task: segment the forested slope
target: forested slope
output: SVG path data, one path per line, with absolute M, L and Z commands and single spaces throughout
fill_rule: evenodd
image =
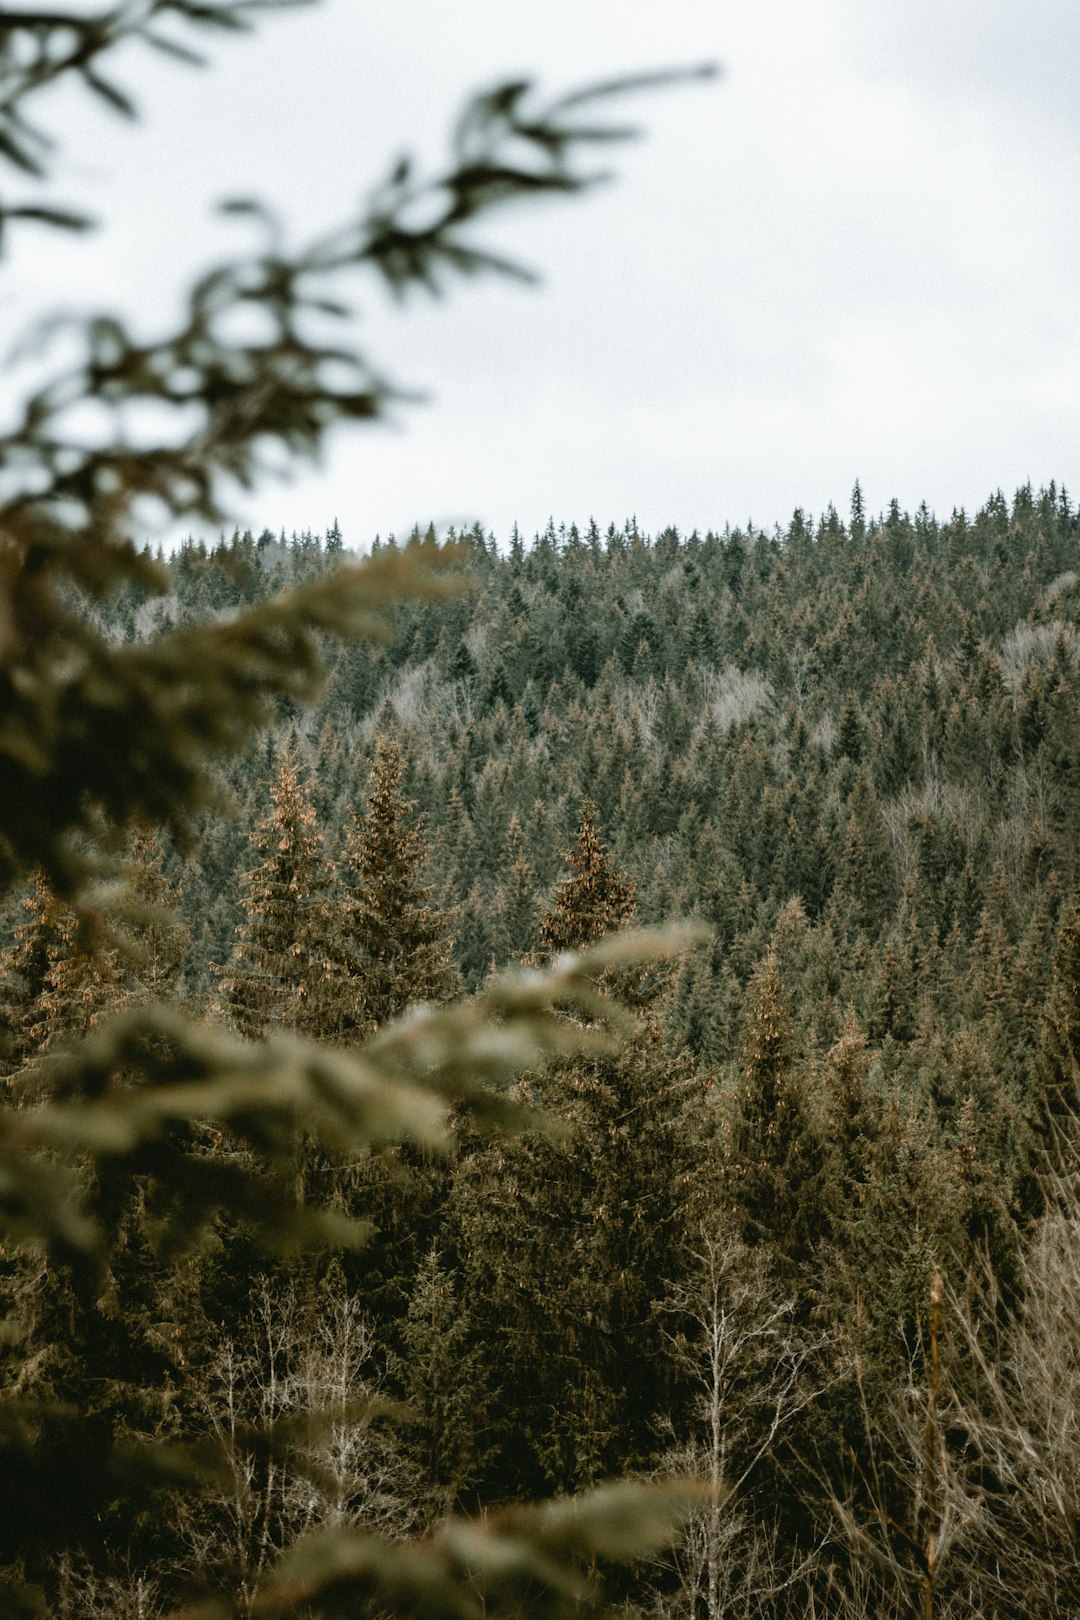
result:
M 165 1605 L 193 1571 L 252 1569 L 299 1526 L 343 1516 L 409 1531 L 442 1513 L 579 1488 L 615 1473 L 684 1470 L 733 1486 L 732 1502 L 704 1510 L 672 1562 L 627 1576 L 626 1597 L 670 1614 L 899 1613 L 1069 1612 L 1080 1600 L 1080 1553 L 1069 1511 L 1080 1455 L 1044 1433 L 1053 1383 L 1077 1381 L 1062 1329 L 1080 1300 L 1069 1145 L 1080 1042 L 1080 709 L 1080 526 L 1064 491 L 994 496 L 977 515 L 866 514 L 857 487 L 848 517 L 795 515 L 785 532 L 662 533 L 552 526 L 531 541 L 469 533 L 462 591 L 397 609 L 386 645 L 326 646 L 330 678 L 318 707 L 283 711 L 267 739 L 220 778 L 233 814 L 207 814 L 188 847 L 142 839 L 129 852 L 128 884 L 175 915 L 148 912 L 140 964 L 84 946 L 60 904 L 39 883 L 8 913 L 2 970 L 12 1085 L 52 1045 L 140 995 L 174 994 L 250 1038 L 283 1028 L 348 1045 L 416 1003 L 474 991 L 496 969 L 582 946 L 631 920 L 701 919 L 708 938 L 663 972 L 611 974 L 639 1025 L 622 1050 L 554 1061 L 522 1093 L 566 1130 L 490 1139 L 463 1118 L 449 1159 L 405 1149 L 355 1162 L 298 1150 L 296 1175 L 344 1213 L 372 1215 L 377 1230 L 363 1255 L 256 1276 L 241 1220 L 172 1283 L 167 1303 L 142 1279 L 137 1222 L 131 1233 L 125 1337 L 89 1322 L 82 1353 L 45 1354 L 60 1301 L 10 1267 L 5 1287 L 42 1343 L 41 1384 L 84 1401 L 89 1378 L 115 1423 L 166 1423 L 185 1435 L 308 1409 L 320 1391 L 388 1393 L 409 1403 L 404 1426 L 341 1423 L 330 1446 L 340 1493 L 263 1471 L 257 1450 L 212 1524 L 174 1518 L 126 1555 Z M 169 561 L 170 595 L 124 594 L 93 610 L 119 640 L 229 611 L 341 561 L 338 525 L 324 538 L 237 535 L 213 549 L 188 543 Z M 105 1581 L 129 1582 L 106 1530 L 68 1575 L 70 1613 Z

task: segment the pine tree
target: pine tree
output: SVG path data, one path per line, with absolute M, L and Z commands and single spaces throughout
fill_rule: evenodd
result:
M 179 914 L 180 895 L 164 873 L 160 843 L 151 831 L 141 827 L 133 835 L 127 871 L 127 882 L 136 909 L 135 914 L 122 919 L 120 925 L 131 955 L 129 1000 L 156 1002 L 175 1000 L 179 994 L 191 932 Z
M 557 886 L 550 908 L 542 920 L 540 929 L 543 945 L 549 953 L 583 949 L 621 927 L 632 914 L 634 903 L 634 886 L 617 873 L 609 861 L 598 828 L 595 807 L 587 797 L 582 804 L 576 845 L 565 854 L 572 871 Z
M 378 741 L 372 769 L 366 814 L 356 818 L 345 836 L 344 861 L 350 887 L 345 911 L 349 945 L 359 990 L 358 1030 L 373 1030 L 415 1003 L 442 1001 L 454 993 L 456 978 L 452 963 L 448 916 L 430 906 L 430 889 L 422 883 L 423 827 L 415 815 L 416 804 L 403 796 L 401 785 L 404 766 L 399 744 L 384 737 Z
M 77 1040 L 99 1026 L 104 1018 L 129 1000 L 129 963 L 119 947 L 109 917 L 85 911 L 81 916 L 68 907 L 60 907 L 47 948 L 47 970 L 34 1009 L 35 1018 L 28 1035 L 36 1052 L 45 1052 Z
M 655 1308 L 683 1264 L 686 1238 L 698 1208 L 696 1153 L 687 1105 L 701 1092 L 688 1060 L 668 1057 L 655 1024 L 640 1033 L 635 1050 L 613 1057 L 557 1064 L 531 1081 L 523 1097 L 563 1123 L 564 1137 L 528 1134 L 494 1147 L 475 1146 L 461 1161 L 447 1210 L 447 1233 L 459 1258 L 490 1405 L 487 1420 L 500 1440 L 501 1456 L 490 1455 L 482 1474 L 487 1498 L 525 1497 L 538 1491 L 578 1489 L 618 1470 L 655 1466 L 659 1455 L 657 1423 L 677 1397 Z
M 348 970 L 337 909 L 333 903 L 334 874 L 322 844 L 297 762 L 288 754 L 279 766 L 270 791 L 272 809 L 253 833 L 252 850 L 262 860 L 243 877 L 242 917 L 232 958 L 219 977 L 219 992 L 229 1018 L 242 1035 L 258 1039 L 275 1027 L 325 1039 L 339 1038 L 355 1019 L 356 991 Z
M 495 936 L 498 959 L 502 962 L 520 960 L 534 948 L 537 930 L 537 879 L 526 854 L 520 822 L 514 813 L 507 836 L 507 858 L 509 869 L 496 894 L 495 909 Z
M 530 1079 L 522 1096 L 565 1125 L 563 1139 L 531 1134 L 497 1147 L 471 1151 L 457 1174 L 448 1212 L 448 1228 L 458 1249 L 479 1344 L 486 1358 L 493 1422 L 503 1438 L 504 1459 L 488 1461 L 487 1488 L 497 1495 L 582 1487 L 617 1469 L 647 1466 L 657 1455 L 656 1419 L 673 1392 L 655 1309 L 671 1279 L 677 1277 L 697 1197 L 696 1149 L 687 1106 L 700 1090 L 688 1059 L 668 1056 L 656 1018 L 645 1017 L 631 1052 L 554 1063 Z M 629 916 L 633 890 L 604 854 L 591 805 L 585 802 L 577 845 L 567 856 L 572 871 L 560 884 L 540 932 L 548 949 L 569 949 L 601 938 Z
M 487 1430 L 483 1359 L 472 1340 L 472 1325 L 467 1304 L 461 1298 L 461 1277 L 447 1268 L 437 1246 L 433 1243 L 419 1266 L 401 1335 L 403 1349 L 396 1370 L 409 1411 L 408 1442 L 421 1467 L 422 1477 L 434 1500 L 435 1517 L 453 1508 L 467 1492 L 482 1462 L 483 1449 L 492 1442 Z
M 771 950 L 756 970 L 746 992 L 746 1015 L 740 1055 L 740 1072 L 730 1129 L 727 1180 L 742 1239 L 750 1244 L 765 1243 L 792 1275 L 810 1259 L 826 1237 L 822 1180 L 824 1151 L 814 1123 L 809 1115 L 792 1046 L 791 1020 L 777 960 Z

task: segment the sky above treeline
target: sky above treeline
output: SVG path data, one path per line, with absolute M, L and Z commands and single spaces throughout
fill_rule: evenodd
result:
M 547 522 L 636 519 L 647 530 L 786 522 L 796 505 L 816 514 L 831 500 L 844 512 L 856 477 L 872 510 L 925 501 L 941 515 L 1029 481 L 1080 486 L 1080 96 L 1080 7 L 1067 0 L 666 0 L 662 7 L 615 0 L 326 1 L 264 21 L 254 39 L 215 43 L 213 68 L 198 73 L 132 52 L 119 67 L 143 106 L 134 128 L 65 93 L 50 108 L 63 143 L 53 195 L 90 204 L 108 225 L 86 241 L 24 233 L 4 268 L 4 336 L 45 307 L 105 305 L 137 312 L 147 334 L 162 329 L 199 266 L 242 247 L 252 227 L 215 217 L 211 205 L 224 196 L 256 193 L 280 209 L 296 242 L 343 218 L 404 148 L 437 163 L 466 92 L 529 74 L 549 93 L 627 71 L 714 61 L 719 81 L 639 97 L 632 109 L 645 138 L 609 155 L 618 181 L 582 199 L 517 210 L 484 234 L 540 271 L 538 289 L 481 281 L 398 311 L 367 287 L 358 337 L 390 378 L 427 396 L 384 427 L 339 433 L 319 469 L 235 500 L 237 518 L 256 528 L 325 529 L 336 516 L 351 546 L 419 524 L 478 521 L 504 539 L 515 520 L 527 536 Z

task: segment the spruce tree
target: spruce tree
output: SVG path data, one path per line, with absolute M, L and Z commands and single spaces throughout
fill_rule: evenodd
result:
M 417 1460 L 436 1515 L 450 1511 L 467 1493 L 481 1469 L 485 1449 L 491 1445 L 482 1357 L 475 1344 L 468 1302 L 461 1298 L 461 1276 L 447 1268 L 434 1242 L 420 1262 L 401 1334 L 402 1351 L 395 1368 L 410 1413 L 406 1440 Z
M 134 909 L 119 922 L 130 956 L 129 981 L 129 1001 L 158 1002 L 178 998 L 189 945 L 190 930 L 179 914 L 180 894 L 165 874 L 161 846 L 153 831 L 139 827 L 132 837 L 126 874 Z
M 465 989 L 470 994 L 479 988 L 497 965 L 496 917 L 493 917 L 490 887 L 478 881 L 473 884 L 457 912 L 456 953 Z
M 582 949 L 598 941 L 624 924 L 633 912 L 634 888 L 611 865 L 600 836 L 595 807 L 587 797 L 582 804 L 576 845 L 565 855 L 571 870 L 557 885 L 549 910 L 542 920 L 540 930 L 543 945 L 549 953 Z
M 1047 1134 L 1053 1154 L 1069 1158 L 1072 1151 L 1072 1131 L 1080 1114 L 1080 891 L 1074 891 L 1063 906 L 1052 956 L 1052 978 L 1043 1013 L 1039 1066 L 1040 1090 L 1035 1109 L 1037 1125 Z
M 37 1055 L 71 1042 L 98 1026 L 107 1014 L 131 1003 L 171 999 L 177 994 L 187 943 L 187 930 L 175 915 L 176 892 L 162 874 L 157 841 L 142 828 L 133 835 L 129 857 L 122 869 L 123 884 L 110 895 L 107 909 L 80 916 L 60 902 L 40 871 L 35 874 L 19 908 L 23 915 L 12 931 L 12 941 L 0 956 L 0 1073 L 15 1073 Z
M 448 915 L 431 905 L 429 887 L 423 883 L 424 830 L 415 805 L 402 791 L 404 761 L 399 743 L 383 735 L 378 740 L 371 768 L 366 812 L 354 817 L 345 834 L 343 864 L 347 888 L 341 911 L 356 999 L 350 1039 L 368 1035 L 415 1004 L 445 1001 L 460 986 L 454 965 Z M 420 1260 L 432 1242 L 446 1188 L 446 1170 L 443 1162 L 405 1146 L 387 1149 L 355 1167 L 345 1198 L 374 1224 L 374 1234 L 359 1264 L 366 1299 L 388 1338 L 404 1352 L 401 1335 Z
M 252 837 L 252 851 L 261 860 L 243 877 L 242 914 L 232 958 L 219 977 L 219 991 L 226 1013 L 240 1034 L 259 1039 L 271 1029 L 284 1029 L 319 1038 L 337 1039 L 355 1018 L 356 994 L 346 966 L 337 908 L 333 904 L 334 873 L 325 853 L 297 762 L 288 754 L 279 766 L 270 790 L 272 810 L 258 825 Z
M 862 717 L 858 706 L 852 693 L 848 692 L 845 698 L 838 725 L 835 740 L 835 752 L 838 757 L 845 757 L 857 766 L 861 761 L 863 755 L 865 739 Z
M 77 910 L 62 903 L 40 871 L 35 874 L 19 908 L 27 915 L 13 930 L 11 944 L 0 958 L 0 981 L 8 1019 L 23 1032 L 23 1061 L 31 1049 L 44 1052 L 71 1043 L 97 1027 L 109 1013 L 139 1001 L 171 999 L 177 994 L 187 943 L 187 931 L 174 912 L 179 896 L 162 874 L 158 842 L 144 829 L 134 830 L 126 857 L 108 856 L 111 883 Z
M 874 1055 L 850 1012 L 839 1039 L 828 1051 L 820 1071 L 826 1137 L 825 1164 L 826 1186 L 832 1212 L 832 1244 L 830 1282 L 839 1291 L 839 1301 L 833 1301 L 839 1311 L 851 1306 L 857 1296 L 861 1278 L 860 1262 L 866 1257 L 861 1242 L 881 1123 L 881 1104 L 869 1082 Z
M 872 936 L 877 933 L 888 914 L 894 891 L 892 850 L 879 799 L 867 774 L 860 770 L 844 807 L 842 841 L 832 894 L 832 907 L 838 921 L 849 933 L 861 928 Z
M 59 1402 L 84 1415 L 91 1432 L 129 1444 L 172 1425 L 168 1408 L 183 1354 L 166 1329 L 181 1295 L 189 1324 L 197 1312 L 177 1270 L 156 1265 L 149 1236 L 151 1192 L 139 1185 L 121 1196 L 98 1196 L 100 1289 L 91 1289 L 84 1269 L 19 1246 L 4 1247 L 0 1269 L 0 1303 L 9 1336 L 0 1361 L 0 1375 L 9 1393 L 15 1384 L 44 1411 Z M 122 884 L 109 897 L 109 908 L 81 915 L 61 903 L 39 871 L 23 904 L 25 917 L 0 968 L 12 1038 L 8 1056 L 13 1082 L 44 1055 L 63 1057 L 63 1049 L 93 1033 L 109 1015 L 148 1000 L 167 1001 L 176 995 L 185 936 L 169 915 L 152 904 L 174 898 L 155 863 L 155 845 L 144 832 L 135 833 Z M 104 1502 L 93 1497 L 104 1484 L 89 1468 L 85 1489 L 88 1517 L 82 1533 L 85 1554 L 97 1553 L 101 1538 L 125 1533 L 134 1549 L 140 1531 L 111 1486 Z M 52 1527 L 43 1517 L 22 1530 L 28 1551 Z M 44 1437 L 41 1447 L 43 1471 L 63 1464 Z M 77 1470 L 87 1462 L 76 1456 L 67 1465 Z
M 537 929 L 537 880 L 527 854 L 520 822 L 516 814 L 512 816 L 506 842 L 506 861 L 508 869 L 495 897 L 495 938 L 499 960 L 505 963 L 521 959 L 534 948 Z
M 493 1422 L 503 1437 L 502 1458 L 488 1460 L 486 1489 L 497 1496 L 579 1488 L 617 1469 L 647 1467 L 658 1458 L 658 1415 L 672 1398 L 671 1372 L 655 1309 L 683 1261 L 686 1231 L 694 1218 L 697 1194 L 696 1155 L 687 1106 L 700 1090 L 688 1060 L 667 1055 L 656 1017 L 643 1017 L 632 1051 L 554 1062 L 525 1084 L 523 1098 L 563 1123 L 561 1138 L 531 1133 L 496 1147 L 473 1146 L 460 1165 L 448 1208 L 447 1229 L 458 1249 L 478 1346 L 485 1359 Z M 600 939 L 629 916 L 633 889 L 604 854 L 592 806 L 586 801 L 577 843 L 567 856 L 571 871 L 558 885 L 540 932 L 547 949 L 568 949 Z
M 41 1052 L 72 1042 L 97 1027 L 108 1013 L 121 1007 L 128 1000 L 127 965 L 104 919 L 94 918 L 80 917 L 70 908 L 62 909 L 49 951 L 49 964 L 42 993 L 37 1004 L 37 1019 L 30 1036 Z
M 372 767 L 366 813 L 356 818 L 346 834 L 343 858 L 350 890 L 345 909 L 348 943 L 359 992 L 356 1030 L 372 1031 L 416 1002 L 439 1002 L 453 994 L 457 979 L 452 964 L 448 916 L 430 905 L 430 889 L 421 880 L 425 836 L 413 802 L 404 796 L 401 785 L 404 766 L 400 746 L 392 739 L 380 737 Z
M 482 1471 L 486 1496 L 524 1498 L 537 1491 L 579 1489 L 615 1471 L 653 1466 L 659 1454 L 656 1425 L 676 1396 L 655 1307 L 684 1262 L 686 1237 L 697 1209 L 696 1157 L 687 1106 L 700 1092 L 688 1060 L 668 1057 L 654 1025 L 643 1032 L 633 1053 L 560 1064 L 533 1079 L 522 1096 L 564 1125 L 561 1138 L 531 1133 L 494 1147 L 472 1146 L 459 1164 L 445 1220 L 448 1240 L 457 1253 L 490 1403 L 487 1419 L 500 1438 L 501 1456 L 490 1456 Z
M 789 1278 L 812 1257 L 824 1238 L 823 1148 L 814 1122 L 809 1115 L 792 1040 L 792 1020 L 776 956 L 771 950 L 756 970 L 747 990 L 739 1075 L 730 1130 L 727 1179 L 742 1238 L 751 1245 L 763 1242 L 785 1264 Z

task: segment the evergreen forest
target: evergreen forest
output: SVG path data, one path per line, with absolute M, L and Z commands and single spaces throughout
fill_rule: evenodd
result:
M 258 629 L 244 656 L 318 661 L 323 678 L 282 680 L 256 720 L 212 709 L 229 745 L 206 773 L 190 820 L 84 818 L 67 860 L 95 858 L 93 886 L 81 891 L 31 826 L 0 934 L 1 1078 L 10 1130 L 48 1099 L 56 1125 L 31 1160 L 78 1149 L 108 1261 L 90 1274 L 71 1211 L 50 1214 L 51 1248 L 13 1232 L 0 1253 L 4 1386 L 19 1402 L 0 1437 L 7 1487 L 0 1542 L 11 1613 L 146 1620 L 168 1614 L 521 1614 L 542 1586 L 576 1614 L 586 1599 L 536 1558 L 503 1610 L 463 1596 L 483 1560 L 470 1542 L 438 1542 L 440 1524 L 515 1526 L 528 1505 L 622 1480 L 692 1482 L 682 1530 L 646 1556 L 616 1536 L 575 1548 L 606 1575 L 606 1602 L 642 1618 L 1080 1615 L 1080 518 L 1062 487 L 994 494 L 978 513 L 868 512 L 857 484 L 845 512 L 795 513 L 786 529 L 643 534 L 634 522 L 375 541 L 364 569 L 392 583 L 367 639 L 342 638 L 328 606 L 352 557 L 341 531 L 197 541 L 64 597 L 80 633 L 134 670 L 115 723 L 136 712 L 153 649 Z M 365 1101 L 365 1147 L 325 1122 L 365 1054 L 405 1101 Z M 204 1118 L 173 1116 L 165 1094 L 218 1068 L 233 1076 L 224 1120 L 208 1089 Z M 73 1459 L 67 1412 L 115 1457 L 157 1444 L 156 1475 Z M 129 1134 L 133 1067 L 157 1064 L 160 1114 Z M 434 1548 L 429 1586 L 369 1550 L 406 1543 Z M 332 1547 L 314 1604 L 302 1559 L 266 1584 L 291 1545 Z M 274 612 L 282 593 L 319 606 L 299 653 Z M 91 1137 L 63 1137 L 66 1099 L 97 1104 Z M 119 751 L 152 803 L 154 769 L 124 733 Z M 434 584 L 408 597 L 399 582 L 416 554 L 432 563 Z M 434 1572 L 451 1552 L 469 1577 L 447 1597 Z M 43 1193 L 30 1181 L 0 1187 L 6 1213 Z M 275 1244 L 260 1234 L 275 1200 L 284 1212 Z M 114 1155 L 122 1185 L 87 1167 Z

